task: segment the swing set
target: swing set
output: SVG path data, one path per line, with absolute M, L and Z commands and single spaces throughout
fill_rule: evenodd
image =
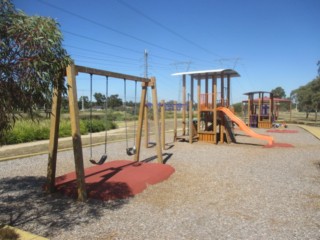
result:
M 92 138 L 93 127 L 92 126 L 93 116 L 92 112 L 93 106 L 92 96 L 93 78 L 93 74 L 90 74 L 90 112 L 89 116 L 90 148 L 90 159 L 89 161 L 93 164 L 98 165 L 102 165 L 107 159 L 107 133 L 108 113 L 107 115 L 108 107 L 108 96 L 109 98 L 108 89 L 108 76 L 106 76 L 106 85 L 105 83 L 106 88 L 105 113 L 105 133 L 104 150 L 104 154 L 103 154 L 98 162 L 97 161 L 93 159 L 92 148 L 93 143 Z M 127 114 L 127 102 L 126 98 L 127 94 L 127 88 L 126 79 L 124 79 L 124 99 L 123 104 L 124 114 L 125 130 L 126 148 L 126 152 L 128 156 L 136 155 L 135 136 L 136 122 L 134 118 L 134 133 L 133 131 L 134 137 L 134 143 L 133 147 L 129 147 L 128 141 L 128 137 Z M 135 87 L 134 108 L 134 114 L 133 112 L 134 117 L 135 117 L 137 113 L 136 108 L 137 110 L 137 82 L 135 79 Z
M 146 99 L 148 86 L 152 92 L 153 113 L 156 143 L 156 148 L 158 163 L 163 163 L 162 151 L 160 137 L 158 107 L 156 85 L 156 81 L 155 77 L 145 78 L 97 69 L 80 66 L 72 64 L 67 67 L 66 72 L 68 87 L 69 108 L 73 146 L 75 168 L 77 183 L 78 200 L 83 201 L 87 200 L 87 195 L 85 185 L 84 167 L 82 145 L 80 130 L 79 111 L 77 97 L 76 76 L 79 73 L 85 73 L 90 74 L 90 97 L 91 101 L 90 112 L 90 128 L 92 128 L 92 89 L 93 75 L 105 76 L 106 80 L 106 100 L 108 97 L 108 82 L 109 77 L 124 80 L 124 101 L 123 103 L 125 114 L 126 146 L 126 152 L 128 156 L 133 156 L 135 161 L 140 161 L 140 153 L 143 121 L 144 121 Z M 59 86 L 60 82 L 56 82 L 59 83 L 54 88 L 52 104 L 52 108 L 49 145 L 48 163 L 47 174 L 47 191 L 51 193 L 56 191 L 55 184 L 57 157 L 61 103 L 61 92 Z M 133 147 L 128 147 L 128 138 L 126 112 L 126 80 L 135 81 L 135 98 L 134 115 L 136 115 L 137 105 L 137 82 L 141 82 L 141 95 L 138 119 L 138 125 L 134 120 L 134 143 Z M 107 160 L 107 131 L 105 131 L 105 147 L 104 152 L 99 161 L 94 160 L 92 156 L 92 129 L 90 129 L 90 158 L 89 160 L 92 164 L 101 165 Z M 106 123 L 108 118 L 107 115 L 108 106 L 106 101 L 105 105 Z

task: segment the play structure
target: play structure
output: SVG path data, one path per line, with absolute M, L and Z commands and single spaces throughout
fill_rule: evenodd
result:
M 177 73 L 173 74 L 173 76 L 182 76 L 182 135 L 177 135 L 177 129 L 174 130 L 175 140 L 187 141 L 192 144 L 195 141 L 200 141 L 209 142 L 214 144 L 227 142 L 228 143 L 235 142 L 235 137 L 233 129 L 233 123 L 237 124 L 241 130 L 250 136 L 267 141 L 269 145 L 273 143 L 273 137 L 258 134 L 253 131 L 239 118 L 235 116 L 230 105 L 231 87 L 231 78 L 240 76 L 237 72 L 231 69 L 219 69 L 217 70 L 196 71 Z M 194 89 L 195 81 L 197 84 L 197 104 L 195 104 L 194 97 Z M 188 104 L 187 101 L 187 77 L 189 77 L 190 81 Z M 187 119 L 188 121 L 188 133 L 187 130 Z M 186 114 L 188 110 L 188 119 Z M 194 111 L 196 114 L 194 117 Z
M 90 81 L 91 95 L 92 93 L 92 85 L 93 75 L 98 75 L 106 77 L 106 89 L 108 89 L 108 78 L 118 79 L 124 81 L 125 97 L 126 95 L 126 81 L 130 81 L 141 82 L 141 95 L 139 112 L 135 135 L 135 145 L 129 148 L 126 133 L 126 139 L 127 147 L 125 150 L 129 156 L 133 156 L 135 162 L 139 162 L 140 158 L 140 154 L 142 133 L 143 122 L 145 118 L 145 107 L 146 103 L 147 89 L 151 88 L 152 94 L 153 114 L 155 134 L 156 144 L 156 152 L 158 163 L 162 163 L 163 161 L 159 127 L 158 105 L 156 85 L 156 80 L 154 77 L 150 78 L 145 78 L 97 69 L 74 65 L 69 65 L 66 70 L 68 89 L 69 108 L 73 146 L 76 179 L 77 185 L 77 192 L 78 200 L 85 201 L 87 197 L 84 166 L 83 159 L 82 144 L 80 130 L 79 112 L 78 105 L 76 81 L 76 76 L 80 73 L 85 73 L 90 75 Z M 49 144 L 49 150 L 47 176 L 47 188 L 48 192 L 54 192 L 56 189 L 56 166 L 57 160 L 58 138 L 61 104 L 61 93 L 58 83 L 54 89 L 51 118 L 51 128 Z M 100 165 L 106 161 L 107 157 L 106 148 L 99 161 L 92 159 L 92 148 L 90 148 L 90 160 L 93 164 Z M 123 103 L 126 104 L 126 98 Z M 90 136 L 90 144 L 91 142 L 91 134 Z
M 243 94 L 248 96 L 247 100 L 243 100 L 243 110 L 246 117 L 246 121 L 248 126 L 255 128 L 266 128 L 266 129 L 274 127 L 281 123 L 277 122 L 279 118 L 279 111 L 280 103 L 287 103 L 289 106 L 290 118 L 291 120 L 291 100 L 278 98 L 274 97 L 273 93 L 264 91 L 254 91 Z
M 274 98 L 272 93 L 270 92 L 260 91 L 256 91 L 254 92 L 250 92 L 243 94 L 248 96 L 247 105 L 247 112 L 248 126 L 258 128 L 271 128 L 273 123 L 276 119 L 274 104 Z

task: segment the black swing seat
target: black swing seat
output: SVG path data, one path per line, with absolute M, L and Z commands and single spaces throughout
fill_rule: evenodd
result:
M 102 155 L 99 161 L 100 162 L 96 162 L 94 159 L 90 159 L 90 161 L 92 164 L 101 165 L 107 160 L 107 154 L 103 154 L 105 155 Z
M 135 147 L 127 148 L 126 151 L 128 156 L 131 156 L 136 154 L 136 147 L 134 146 Z

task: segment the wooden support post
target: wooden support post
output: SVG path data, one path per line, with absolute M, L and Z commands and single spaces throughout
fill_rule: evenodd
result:
M 258 103 L 258 118 L 257 125 L 258 123 L 257 127 L 259 128 L 259 124 L 261 119 L 261 112 L 262 108 L 261 103 L 261 94 L 259 94 Z
M 158 159 L 158 163 L 163 163 L 163 159 L 162 152 L 160 136 L 159 128 L 159 124 L 158 105 L 157 95 L 156 84 L 156 79 L 153 77 L 152 76 L 150 83 L 152 90 L 153 111 L 155 133 L 156 143 L 157 153 Z
M 213 102 L 211 102 L 211 108 L 209 105 L 209 81 L 208 74 L 206 74 L 205 81 L 205 105 L 208 110 L 212 110 L 213 106 Z M 208 129 L 208 119 L 209 121 L 207 114 L 210 112 L 206 112 L 204 118 L 205 124 L 204 128 L 207 129 Z
M 197 132 L 201 131 L 200 130 L 201 114 L 201 80 L 202 79 L 198 78 L 197 85 L 197 100 L 198 102 L 197 107 L 198 105 L 197 110 Z
M 183 103 L 182 108 L 182 135 L 185 136 L 186 134 L 186 75 L 183 75 L 182 84 L 182 105 Z
M 57 79 L 57 85 L 54 87 L 52 103 L 52 107 L 50 121 L 50 127 L 49 150 L 48 159 L 47 176 L 47 180 L 46 191 L 50 193 L 56 192 L 55 191 L 55 182 L 56 172 L 57 152 L 58 148 L 59 128 L 60 119 L 61 101 L 61 92 L 58 88 L 63 84 L 60 79 Z
M 190 85 L 190 93 L 189 110 L 189 143 L 193 143 L 193 133 L 194 135 L 193 126 L 193 101 L 194 95 L 193 97 L 194 87 L 194 82 L 193 75 L 191 76 Z
M 142 88 L 141 95 L 139 112 L 137 129 L 133 130 L 136 131 L 136 154 L 134 155 L 134 159 L 135 161 L 139 161 L 140 159 L 141 139 L 142 135 L 142 131 L 144 116 L 145 107 L 147 88 L 147 83 L 142 83 Z
M 248 97 L 247 110 L 248 123 L 248 127 L 252 126 L 251 125 L 250 120 L 251 113 L 250 115 L 251 110 L 250 103 L 251 105 L 250 97 Z
M 220 128 L 220 143 L 224 143 L 225 124 L 225 121 L 223 117 L 220 117 L 220 123 L 221 121 Z M 225 74 L 221 73 L 221 106 L 225 106 L 225 102 L 223 101 L 225 101 L 224 90 L 224 75 Z
M 215 76 L 213 74 L 212 79 L 212 95 L 213 113 L 213 134 L 214 132 L 213 140 L 214 144 L 217 144 L 217 80 Z
M 270 101 L 271 99 L 270 108 L 270 113 L 269 114 L 271 115 L 271 119 L 270 123 L 272 123 L 272 116 L 276 115 L 275 114 L 274 108 L 275 110 L 274 101 L 274 97 L 273 93 L 270 93 Z
M 70 117 L 72 137 L 73 143 L 74 158 L 76 171 L 77 183 L 78 201 L 86 201 L 87 197 L 85 182 L 83 159 L 82 144 L 81 139 L 80 128 L 79 113 L 77 97 L 76 79 L 75 75 L 76 75 L 75 65 L 69 65 L 67 68 L 67 77 L 68 87 L 69 105 Z
M 220 88 L 221 86 L 220 90 L 221 88 L 221 106 L 225 106 L 224 99 L 225 101 L 224 86 L 224 75 L 225 74 L 221 73 L 221 83 Z
M 144 129 L 145 135 L 144 133 L 145 141 L 145 148 L 148 148 L 149 146 L 149 128 L 148 113 L 148 108 L 147 104 L 145 104 L 144 115 Z
M 174 111 L 174 137 L 173 141 L 175 142 L 177 138 L 177 101 L 174 101 L 174 109 L 173 107 Z
M 289 105 L 290 116 L 289 120 L 291 123 L 292 119 L 292 104 L 291 99 Z
M 208 96 L 208 88 L 209 90 L 208 83 L 208 74 L 206 74 L 205 85 L 205 104 L 208 108 L 208 99 L 209 101 Z
M 161 141 L 163 150 L 165 150 L 165 102 L 163 99 L 161 102 Z
M 230 97 L 231 97 L 230 92 L 230 86 L 231 88 L 230 83 L 230 74 L 228 74 L 227 77 L 227 98 L 226 107 L 230 107 L 230 102 L 231 104 Z
M 272 104 L 273 100 L 270 94 L 269 102 L 269 106 L 268 119 L 269 123 L 272 124 L 273 108 L 272 110 L 273 106 L 273 102 Z M 267 109 L 266 110 L 267 112 Z

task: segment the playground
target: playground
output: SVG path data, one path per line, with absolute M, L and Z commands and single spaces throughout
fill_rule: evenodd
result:
M 174 104 L 174 118 L 170 122 L 165 119 L 165 102 L 158 103 L 155 78 L 145 78 L 74 65 L 67 67 L 68 90 L 72 149 L 58 152 L 59 140 L 58 134 L 60 118 L 61 94 L 55 87 L 52 104 L 50 140 L 45 144 L 49 146 L 48 153 L 0 162 L 1 171 L 0 190 L 1 209 L 0 222 L 49 239 L 224 239 L 293 239 L 316 238 L 320 236 L 317 221 L 319 217 L 320 181 L 319 137 L 297 125 L 289 124 L 285 128 L 270 129 L 274 110 L 272 100 L 268 100 L 268 107 L 262 98 L 256 102 L 252 96 L 248 101 L 248 123 L 235 115 L 230 104 L 231 78 L 240 76 L 235 70 L 227 69 L 178 73 L 183 79 L 183 106 L 189 105 L 188 112 L 186 107 L 182 107 L 182 119 L 177 119 L 176 104 Z M 140 107 L 137 111 L 138 119 L 130 123 L 124 120 L 124 127 L 111 134 L 123 134 L 122 140 L 108 142 L 108 131 L 104 131 L 104 141 L 94 145 L 92 132 L 87 136 L 81 136 L 79 125 L 79 111 L 77 102 L 76 77 L 79 72 L 88 74 L 92 86 L 93 75 L 105 76 L 107 93 L 109 77 L 123 81 L 126 94 L 126 80 L 141 84 Z M 147 116 L 146 97 L 149 88 L 152 94 L 152 121 Z M 194 109 L 194 84 L 197 83 L 197 97 L 198 109 Z M 187 81 L 190 85 L 190 101 L 186 102 Z M 253 120 L 257 123 L 255 128 L 251 128 Z M 20 146 L 16 144 L 17 154 Z
M 0 221 L 50 239 L 227 239 L 315 239 L 319 237 L 319 229 L 318 225 L 320 190 L 319 185 L 320 141 L 306 130 L 294 125 L 288 127 L 296 133 L 285 133 L 267 132 L 267 129 L 255 129 L 258 133 L 272 135 L 277 142 L 290 144 L 294 147 L 283 147 L 265 148 L 266 141 L 249 137 L 236 130 L 237 143 L 213 145 L 205 142 L 197 142 L 190 144 L 183 142 L 175 142 L 173 147 L 163 152 L 171 155 L 165 163 L 175 168 L 175 172 L 166 180 L 155 185 L 150 185 L 142 192 L 132 197 L 110 201 L 102 201 L 91 199 L 84 203 L 75 201 L 58 193 L 48 195 L 41 189 L 46 181 L 44 174 L 47 168 L 46 155 L 42 155 L 10 161 L 0 161 L 1 173 L 1 208 Z M 58 176 L 74 171 L 73 151 L 58 152 L 57 172 Z M 123 142 L 110 143 L 108 162 L 129 158 L 124 150 L 127 145 Z M 143 149 L 140 160 L 149 159 L 150 163 L 156 163 L 157 159 L 150 159 L 155 153 L 153 148 Z M 84 159 L 90 158 L 90 148 L 83 148 Z M 92 147 L 95 153 L 103 152 L 103 145 Z M 89 161 L 84 161 L 85 168 L 93 167 Z M 168 143 L 174 136 L 168 132 L 167 137 Z

